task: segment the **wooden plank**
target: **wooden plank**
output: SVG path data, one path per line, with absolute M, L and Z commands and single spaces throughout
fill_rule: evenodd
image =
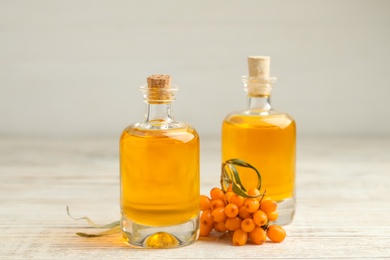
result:
M 297 212 L 293 223 L 285 227 L 288 233 L 286 240 L 281 244 L 267 243 L 261 246 L 249 245 L 233 248 L 228 237 L 202 238 L 194 244 L 183 248 L 167 250 L 153 250 L 133 249 L 123 243 L 119 234 L 100 238 L 82 238 L 75 235 L 77 231 L 91 232 L 84 221 L 73 221 L 66 214 L 66 206 L 70 205 L 71 213 L 76 217 L 87 215 L 97 222 L 103 224 L 119 219 L 118 148 L 118 139 L 32 139 L 0 138 L 0 259 L 57 259 L 94 258 L 105 259 L 120 258 L 133 259 L 137 258 L 162 259 L 228 259 L 273 258 L 277 259 L 328 258 L 390 258 L 390 138 L 337 138 L 333 137 L 309 138 L 298 139 L 297 182 Z M 201 171 L 202 193 L 207 193 L 211 187 L 219 185 L 219 141 L 215 139 L 203 139 L 202 144 Z

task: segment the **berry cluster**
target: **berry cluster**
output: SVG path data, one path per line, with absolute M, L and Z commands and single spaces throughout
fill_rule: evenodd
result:
M 267 237 L 274 242 L 282 242 L 286 235 L 285 230 L 280 226 L 271 223 L 278 219 L 277 202 L 261 194 L 257 188 L 252 188 L 248 190 L 246 198 L 237 194 L 232 191 L 232 185 L 230 185 L 225 192 L 221 189 L 216 187 L 210 190 L 210 197 L 203 195 L 200 198 L 200 206 L 202 213 L 200 219 L 200 236 L 204 237 L 209 235 L 213 229 L 217 232 L 223 233 L 228 232 L 232 237 L 233 245 L 240 246 L 246 244 L 249 238 L 252 243 L 260 245 L 266 241 Z

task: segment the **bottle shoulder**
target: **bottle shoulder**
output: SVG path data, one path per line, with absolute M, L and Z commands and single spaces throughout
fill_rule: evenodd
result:
M 172 139 L 176 139 L 184 141 L 189 141 L 195 139 L 199 139 L 199 135 L 194 127 L 186 123 L 182 122 L 174 122 L 174 124 L 170 124 L 169 126 L 165 124 L 159 126 L 158 128 L 154 123 L 153 127 L 145 123 L 135 123 L 130 125 L 123 130 L 122 134 L 121 139 L 125 139 L 129 137 L 150 138 L 167 139 L 165 138 Z
M 280 128 L 285 128 L 289 126 L 291 127 L 295 127 L 295 121 L 293 117 L 287 113 L 274 110 L 249 109 L 248 109 L 244 110 L 230 113 L 225 118 L 223 122 L 224 124 L 239 125 L 243 125 L 257 127 L 272 127 L 274 126 Z
M 226 115 L 225 120 L 230 120 L 231 118 L 240 117 L 256 117 L 263 118 L 272 117 L 287 118 L 291 120 L 295 120 L 294 119 L 290 114 L 272 109 L 268 110 L 252 108 L 248 108 L 246 109 L 232 112 Z

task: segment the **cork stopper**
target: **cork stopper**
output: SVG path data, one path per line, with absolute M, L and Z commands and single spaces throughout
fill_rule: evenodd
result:
M 248 59 L 248 67 L 249 77 L 244 77 L 244 83 L 249 96 L 253 97 L 257 97 L 270 96 L 272 88 L 272 84 L 276 81 L 276 78 L 270 78 L 270 56 L 248 56 L 247 61 Z
M 249 56 L 248 59 L 248 63 L 249 77 L 255 77 L 268 78 L 270 75 L 270 57 L 268 56 Z
M 157 75 L 152 75 L 147 78 L 148 89 L 149 88 L 170 88 L 171 82 L 171 77 L 170 75 L 160 74 L 155 74 Z
M 147 78 L 147 85 L 143 89 L 145 93 L 144 99 L 147 100 L 148 103 L 153 104 L 159 104 L 168 103 L 172 101 L 173 99 L 173 92 L 177 89 L 172 89 L 171 86 L 171 77 L 170 75 L 160 74 L 154 74 L 156 75 L 152 75 Z

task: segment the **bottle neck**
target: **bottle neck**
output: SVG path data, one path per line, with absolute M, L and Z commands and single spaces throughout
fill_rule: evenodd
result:
M 157 123 L 166 122 L 172 122 L 173 120 L 171 103 L 157 104 L 155 104 L 147 103 L 147 108 L 145 117 L 144 122 L 159 122 Z
M 263 111 L 271 111 L 272 107 L 270 102 L 270 98 L 273 85 L 276 81 L 276 78 L 272 77 L 252 77 L 242 76 L 243 81 L 245 90 L 248 96 L 248 107 L 251 109 Z
M 272 108 L 270 100 L 270 95 L 266 95 L 268 96 L 253 97 L 255 96 L 248 96 L 248 108 L 254 109 L 267 110 L 265 111 L 272 110 Z

